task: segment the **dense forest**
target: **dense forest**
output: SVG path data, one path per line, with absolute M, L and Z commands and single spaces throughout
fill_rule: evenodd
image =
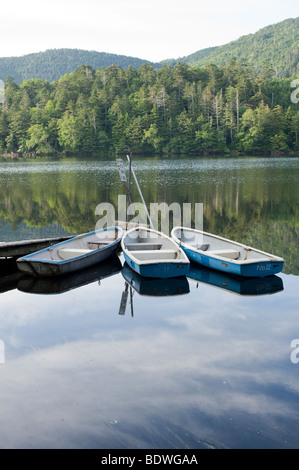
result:
M 150 64 L 143 64 L 140 68 L 113 66 L 94 70 L 91 66 L 81 66 L 75 72 L 62 76 L 59 80 L 51 82 L 38 79 L 25 80 L 19 85 L 9 76 L 5 84 L 5 99 L 0 111 L 0 154 L 16 152 L 39 154 L 122 154 L 130 150 L 136 153 L 170 153 L 185 154 L 218 153 L 265 153 L 294 152 L 298 150 L 299 118 L 298 106 L 299 84 L 293 79 L 278 79 L 268 62 L 264 63 L 263 73 L 258 75 L 247 62 L 232 58 L 225 66 L 208 65 L 198 68 L 179 63 L 173 67 L 166 65 L 157 70 Z
M 200 50 L 188 56 L 175 60 L 164 61 L 170 65 L 174 65 L 179 62 L 199 67 L 212 63 L 218 66 L 228 62 L 229 59 L 233 57 L 240 60 L 246 60 L 253 68 L 255 72 L 260 73 L 263 69 L 265 61 L 271 62 L 276 76 L 282 78 L 287 78 L 299 73 L 299 18 L 290 18 L 279 23 L 265 27 L 253 34 L 243 36 L 237 40 L 224 45 Z

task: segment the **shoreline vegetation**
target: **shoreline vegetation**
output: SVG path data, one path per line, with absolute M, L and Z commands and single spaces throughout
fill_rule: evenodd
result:
M 180 63 L 172 67 L 167 65 L 155 70 L 151 64 L 145 64 L 136 70 L 131 66 L 124 70 L 119 66 L 111 66 L 95 70 L 85 65 L 53 82 L 37 79 L 24 80 L 19 86 L 10 76 L 6 79 L 3 105 L 0 109 L 0 158 L 21 158 L 76 156 L 104 156 L 123 155 L 129 151 L 137 155 L 185 155 L 196 156 L 219 155 L 235 156 L 242 155 L 299 155 L 299 110 L 298 101 L 299 89 L 296 78 L 276 78 L 271 65 L 266 61 L 260 75 L 247 63 L 233 58 L 226 65 L 218 66 L 212 64 L 199 68 Z
M 284 152 L 280 151 L 262 152 L 243 152 L 243 153 L 234 151 L 227 153 L 217 152 L 219 153 L 203 151 L 202 153 L 194 153 L 185 155 L 174 152 L 162 153 L 158 155 L 156 153 L 154 156 L 167 157 L 180 157 L 184 156 L 195 157 L 195 158 L 200 157 L 248 157 L 299 157 L 299 151 L 290 151 Z M 90 153 L 70 154 L 66 153 L 44 154 L 38 154 L 34 152 L 26 153 L 13 152 L 9 153 L 0 154 L 0 158 L 6 160 L 30 159 L 47 158 L 56 158 L 79 157 L 100 158 L 104 157 L 108 158 L 114 158 L 116 154 L 104 154 Z M 153 156 L 153 154 L 151 153 L 145 153 L 141 154 L 139 153 L 135 155 L 146 157 Z

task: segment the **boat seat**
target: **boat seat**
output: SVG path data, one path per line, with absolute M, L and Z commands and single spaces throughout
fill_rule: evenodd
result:
M 190 244 L 191 247 L 192 245 L 192 247 L 202 251 L 206 251 L 210 246 L 209 244 L 203 244 L 193 243 L 195 244 Z
M 197 245 L 197 249 L 202 251 L 206 251 L 210 246 L 210 244 L 203 244 L 201 245 Z
M 131 251 L 142 250 L 160 250 L 162 246 L 162 243 L 146 243 L 139 242 L 141 243 L 134 243 L 126 244 L 126 248 Z
M 112 240 L 108 242 L 106 241 L 88 242 L 87 243 L 87 244 L 92 251 L 97 250 L 101 248 L 103 248 L 112 243 Z
M 106 240 L 100 241 L 90 241 L 86 243 L 89 245 L 104 245 L 104 246 L 108 245 L 112 242 L 115 241 L 111 239 L 110 241 L 104 241 Z
M 133 252 L 135 257 L 140 260 L 160 260 L 158 261 L 165 259 L 176 259 L 177 257 L 177 251 L 171 249 L 167 250 L 149 250 L 145 249 L 147 250 L 137 250 Z
M 72 248 L 64 248 L 57 251 L 60 257 L 64 260 L 66 260 L 81 256 L 87 254 L 91 252 L 93 250 L 88 249 Z
M 206 252 L 210 255 L 215 255 L 221 257 L 223 257 L 236 260 L 237 259 L 239 258 L 240 254 L 240 252 L 236 250 L 230 249 L 225 249 L 221 250 L 213 250 Z

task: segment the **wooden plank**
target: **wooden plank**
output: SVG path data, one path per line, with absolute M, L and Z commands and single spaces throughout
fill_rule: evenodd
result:
M 45 239 L 27 240 L 11 242 L 0 242 L 0 257 L 6 258 L 13 257 L 18 257 L 23 256 L 48 247 L 55 244 L 69 239 L 75 236 L 67 236 L 65 237 L 49 238 Z

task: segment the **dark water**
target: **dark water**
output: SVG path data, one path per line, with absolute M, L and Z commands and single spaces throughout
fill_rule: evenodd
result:
M 192 272 L 192 278 L 160 283 L 137 278 L 123 266 L 123 257 L 78 276 L 49 282 L 19 277 L 12 263 L 2 260 L 0 284 L 0 373 L 1 389 L 0 412 L 0 448 L 200 449 L 207 448 L 299 448 L 299 365 L 296 350 L 299 345 L 299 316 L 298 201 L 299 159 L 291 158 L 135 159 L 134 166 L 146 202 L 203 203 L 205 230 L 235 239 L 284 257 L 286 266 L 279 276 L 254 281 L 226 278 L 200 268 Z M 94 212 L 98 203 L 105 201 L 117 205 L 118 194 L 125 194 L 114 161 L 65 159 L 56 161 L 0 162 L 0 240 L 46 237 L 93 230 L 98 219 Z M 140 199 L 133 185 L 133 200 Z

